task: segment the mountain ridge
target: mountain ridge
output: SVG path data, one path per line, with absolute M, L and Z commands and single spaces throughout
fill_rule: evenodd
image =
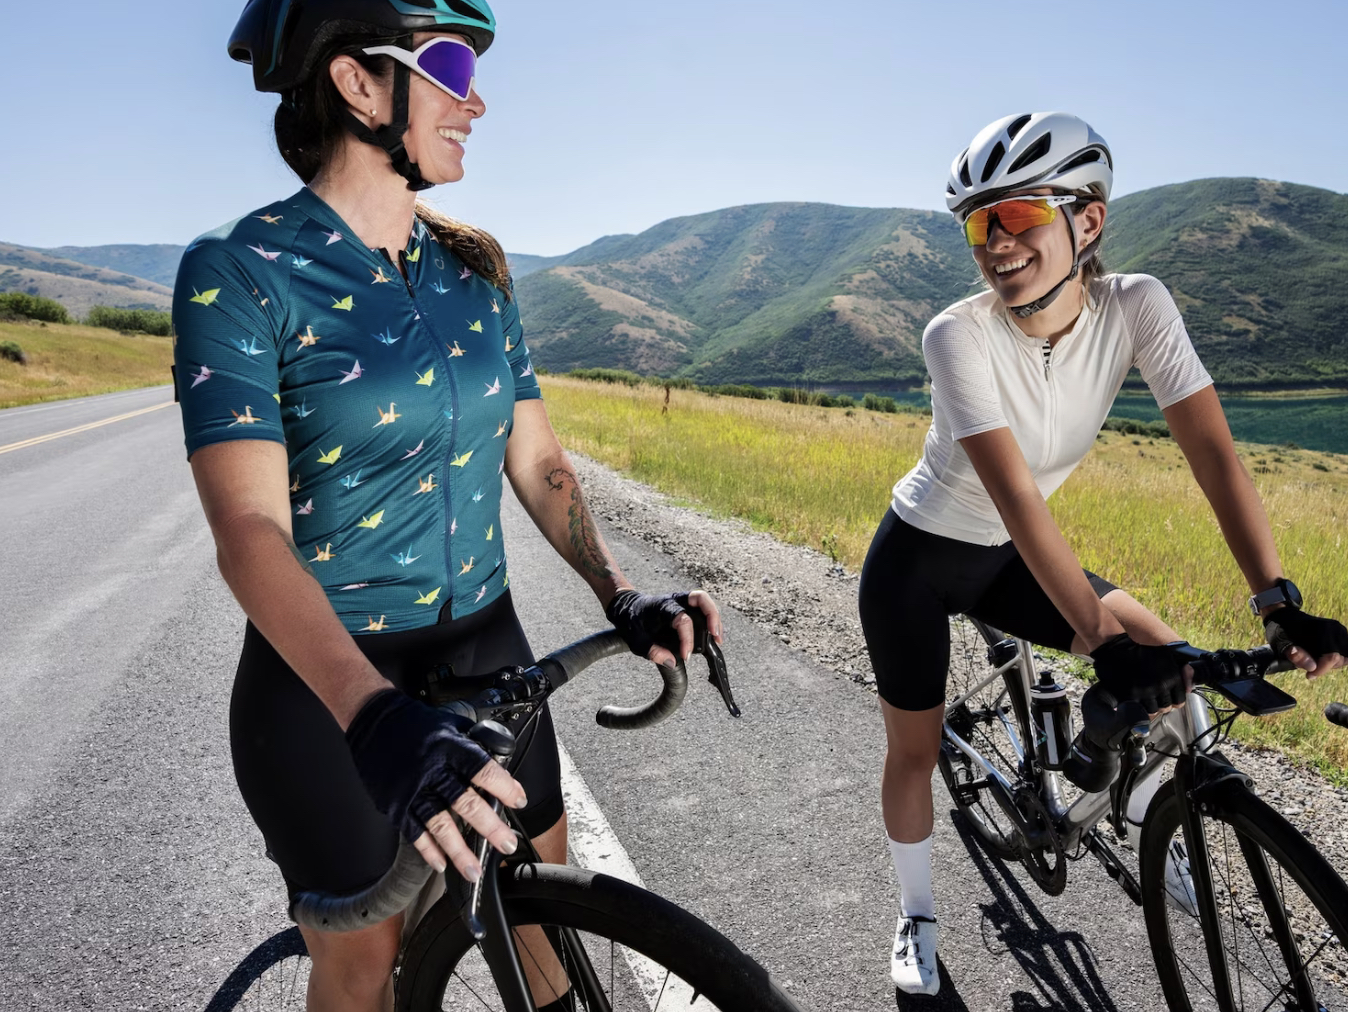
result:
M 945 212 L 775 201 L 743 205 L 665 220 L 640 233 L 608 235 L 558 257 L 508 253 L 534 358 L 545 368 L 614 367 L 711 383 L 816 384 L 855 388 L 918 385 L 926 377 L 919 344 L 925 323 L 945 306 L 979 290 L 981 281 L 959 231 Z M 1266 388 L 1348 384 L 1348 292 L 1339 281 L 1348 265 L 1348 196 L 1312 187 L 1263 179 L 1215 177 L 1142 190 L 1111 201 L 1102 255 L 1108 270 L 1154 274 L 1172 291 L 1204 362 L 1222 386 Z M 33 249 L 0 243 L 0 288 L 18 288 L 73 301 L 76 313 L 93 302 L 166 308 L 169 287 L 126 273 L 133 268 L 171 280 L 183 247 L 119 245 Z
M 921 383 L 925 374 L 920 352 L 921 329 L 941 308 L 978 290 L 981 283 L 963 239 L 947 213 L 783 202 L 746 205 L 664 221 L 635 236 L 609 237 L 519 277 L 518 286 L 530 343 L 540 364 L 556 369 L 601 365 L 680 376 L 711 383 L 878 385 Z M 1113 201 L 1102 254 L 1108 270 L 1154 274 L 1168 285 L 1184 313 L 1192 338 L 1218 382 L 1230 386 L 1270 387 L 1348 383 L 1347 295 L 1338 280 L 1348 262 L 1348 196 L 1307 186 L 1250 178 L 1213 178 L 1140 191 Z

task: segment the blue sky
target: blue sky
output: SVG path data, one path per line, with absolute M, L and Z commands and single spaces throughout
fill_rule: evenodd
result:
M 1255 175 L 1348 191 L 1348 134 L 1342 82 L 1348 3 L 1179 0 L 1026 4 L 889 0 L 585 0 L 498 0 L 500 35 L 480 66 L 480 89 L 490 108 L 469 142 L 465 182 L 429 191 L 433 204 L 494 231 L 510 251 L 556 255 L 606 234 L 639 231 L 669 217 L 761 201 L 802 200 L 869 206 L 940 207 L 948 162 L 983 124 L 1006 113 L 1059 107 L 1087 118 L 1114 147 L 1118 194 L 1208 175 Z M 195 235 L 298 187 L 274 151 L 269 129 L 276 98 L 253 93 L 248 69 L 228 61 L 223 48 L 243 0 L 65 0 L 60 4 L 7 4 L 2 23 L 9 45 L 0 75 L 12 111 L 0 145 L 0 240 L 40 246 L 188 241 Z

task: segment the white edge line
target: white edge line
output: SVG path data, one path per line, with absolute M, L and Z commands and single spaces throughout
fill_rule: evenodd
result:
M 645 889 L 638 872 L 562 743 L 558 739 L 557 749 L 560 762 L 562 786 L 567 811 L 569 860 L 583 868 L 602 873 Z M 696 998 L 690 987 L 680 979 L 668 976 L 664 968 L 631 949 L 619 947 L 652 1011 L 664 1008 L 678 1008 L 699 1012 L 710 1007 L 702 998 Z
M 557 747 L 561 768 L 561 779 L 568 817 L 568 840 L 569 856 L 581 867 L 606 874 L 643 888 L 644 884 L 632 861 L 614 832 L 567 751 L 559 739 Z

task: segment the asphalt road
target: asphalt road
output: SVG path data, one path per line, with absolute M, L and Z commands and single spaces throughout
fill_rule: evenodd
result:
M 243 616 L 215 571 L 213 549 L 184 463 L 177 409 L 154 410 L 41 442 L 27 441 L 163 404 L 171 396 L 164 388 L 0 412 L 0 883 L 0 1009 L 203 1009 L 234 963 L 285 923 L 283 888 L 236 793 L 227 748 L 226 711 Z M 892 1008 L 1124 1010 L 1160 1008 L 1140 914 L 1088 857 L 1072 867 L 1065 895 L 1045 898 L 1021 872 L 988 859 L 954 829 L 939 788 L 935 851 L 947 988 L 938 1002 L 897 999 L 886 975 L 896 902 L 876 797 L 882 734 L 874 696 L 802 658 L 745 617 L 728 613 L 726 651 L 744 719 L 733 721 L 697 670 L 684 708 L 664 725 L 632 734 L 603 731 L 592 720 L 602 702 L 633 700 L 653 689 L 655 674 L 634 659 L 609 661 L 554 697 L 559 735 L 646 885 L 700 914 L 758 957 L 807 1009 L 848 1011 Z M 511 500 L 504 515 L 515 600 L 536 651 L 549 651 L 600 626 L 602 613 Z M 609 535 L 616 556 L 639 587 L 686 587 L 675 560 L 619 535 Z

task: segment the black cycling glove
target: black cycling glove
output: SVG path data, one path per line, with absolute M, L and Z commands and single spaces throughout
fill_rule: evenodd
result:
M 410 843 L 424 832 L 429 819 L 450 807 L 467 789 L 472 778 L 491 760 L 487 753 L 464 734 L 470 725 L 467 719 L 426 705 L 392 688 L 375 693 L 363 706 L 346 730 L 346 740 L 361 779 L 375 805 Z
M 672 629 L 672 622 L 689 608 L 689 592 L 663 595 L 646 595 L 631 589 L 617 591 L 605 610 L 606 616 L 637 656 L 645 658 L 654 644 L 659 644 L 678 656 L 678 636 Z
M 1123 632 L 1107 640 L 1090 653 L 1100 682 L 1120 702 L 1136 699 L 1151 715 L 1169 706 L 1179 705 L 1185 701 L 1186 689 L 1183 672 L 1184 663 L 1170 647 L 1138 644 Z
M 1267 641 L 1279 656 L 1285 657 L 1288 650 L 1296 645 L 1316 659 L 1331 653 L 1337 653 L 1348 657 L 1348 631 L 1343 624 L 1336 620 L 1317 617 L 1293 607 L 1285 606 L 1272 612 L 1263 619 Z

